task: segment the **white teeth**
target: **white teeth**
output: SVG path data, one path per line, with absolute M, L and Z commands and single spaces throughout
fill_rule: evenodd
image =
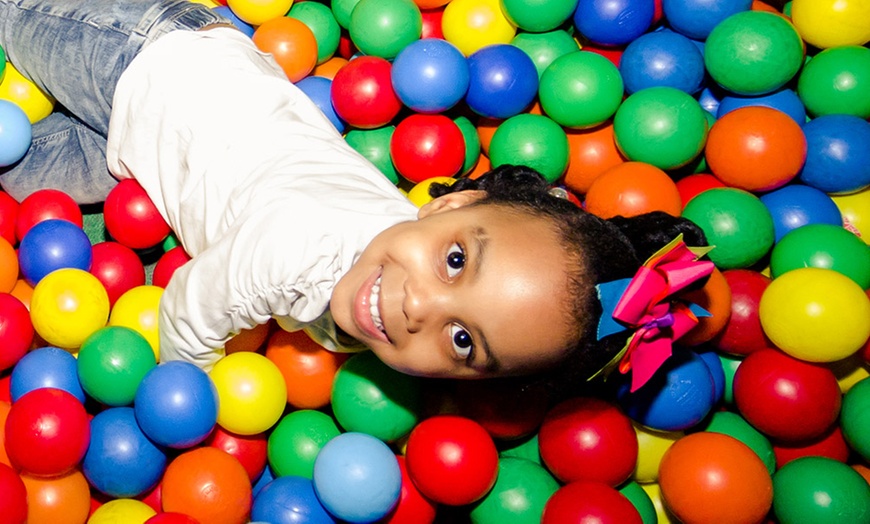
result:
M 381 277 L 378 277 L 372 288 L 370 298 L 370 314 L 375 327 L 382 332 L 384 332 L 384 326 L 378 308 Z

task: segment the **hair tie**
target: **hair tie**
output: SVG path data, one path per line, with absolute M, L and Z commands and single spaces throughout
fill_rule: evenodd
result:
M 710 251 L 713 247 L 690 247 L 685 244 L 682 233 L 654 254 L 639 268 L 634 277 L 598 284 L 596 289 L 603 311 L 597 329 L 597 339 L 628 330 L 634 330 L 625 345 L 609 363 L 591 377 L 591 379 L 616 367 L 624 374 L 631 370 L 631 392 L 635 391 L 646 383 L 672 354 L 673 343 L 691 330 L 698 322 L 699 317 L 711 316 L 709 312 L 697 305 L 675 298 L 686 287 L 711 274 L 714 268 L 713 262 L 697 260 Z

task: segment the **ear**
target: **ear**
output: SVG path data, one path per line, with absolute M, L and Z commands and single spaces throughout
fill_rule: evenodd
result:
M 425 204 L 418 210 L 418 220 L 441 212 L 460 208 L 478 201 L 486 195 L 486 192 L 482 190 L 467 190 L 446 194 L 436 198 Z

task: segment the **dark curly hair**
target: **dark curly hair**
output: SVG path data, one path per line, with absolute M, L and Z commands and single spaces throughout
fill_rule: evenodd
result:
M 616 217 L 606 220 L 585 211 L 574 203 L 551 192 L 552 188 L 538 172 L 526 166 L 501 165 L 477 179 L 461 178 L 451 185 L 432 184 L 429 194 L 434 197 L 465 190 L 482 190 L 486 192 L 484 198 L 471 205 L 498 205 L 549 220 L 562 242 L 574 269 L 568 276 L 568 294 L 572 303 L 566 305 L 572 313 L 575 344 L 565 350 L 567 357 L 554 369 L 544 371 L 534 379 L 545 381 L 558 390 L 579 386 L 611 360 L 625 344 L 627 334 L 616 334 L 597 341 L 596 329 L 602 310 L 594 288 L 595 284 L 632 277 L 642 263 L 681 232 L 689 245 L 706 246 L 706 240 L 701 229 L 688 220 L 659 212 L 628 218 Z

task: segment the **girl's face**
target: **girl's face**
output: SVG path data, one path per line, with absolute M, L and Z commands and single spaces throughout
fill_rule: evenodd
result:
M 402 372 L 418 376 L 474 378 L 522 374 L 537 371 L 558 361 L 575 332 L 565 307 L 569 302 L 567 287 L 568 259 L 555 233 L 544 219 L 490 205 L 466 206 L 481 196 L 477 191 L 465 191 L 443 196 L 420 209 L 419 220 L 399 224 L 379 234 L 334 289 L 330 308 L 338 327 L 370 347 L 384 363 Z

